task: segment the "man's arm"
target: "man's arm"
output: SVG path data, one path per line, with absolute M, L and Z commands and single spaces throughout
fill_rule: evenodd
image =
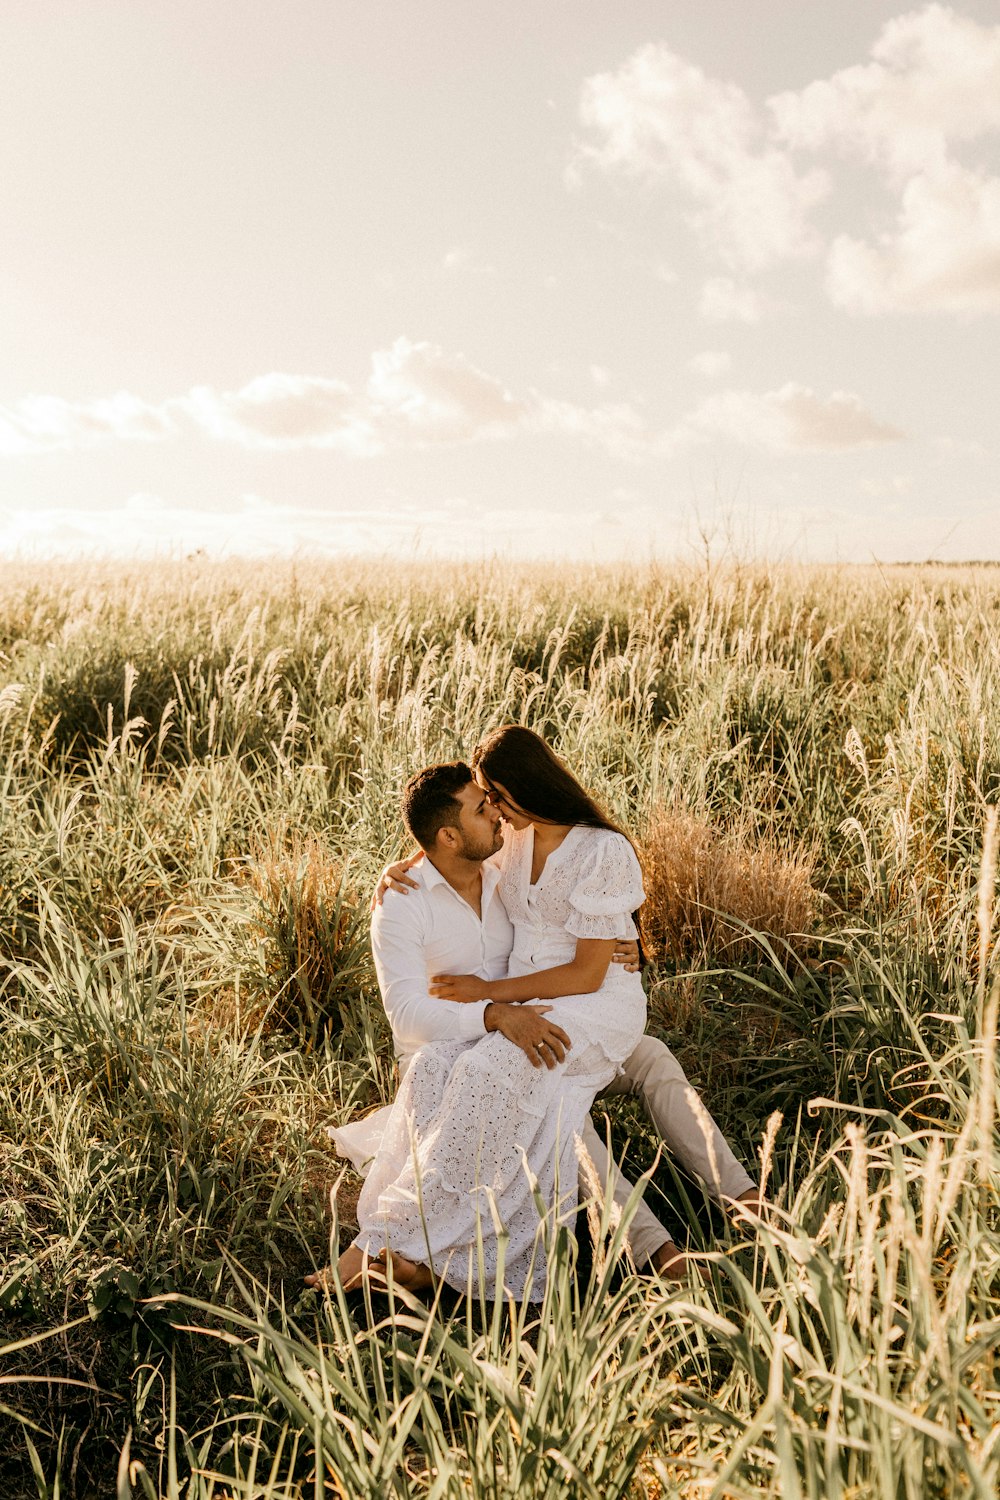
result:
M 432 999 L 428 993 L 424 951 L 425 938 L 423 914 L 417 900 L 408 901 L 390 892 L 385 901 L 372 915 L 371 938 L 375 966 L 383 1002 L 397 1046 L 414 1048 L 431 1041 L 477 1039 L 485 1034 L 484 1018 L 487 1002 L 463 1004 Z

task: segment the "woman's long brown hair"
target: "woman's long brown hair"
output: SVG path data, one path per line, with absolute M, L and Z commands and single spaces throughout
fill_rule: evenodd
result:
M 498 782 L 525 813 L 540 821 L 566 825 L 582 825 L 609 830 L 628 838 L 641 862 L 639 852 L 629 835 L 605 813 L 540 736 L 523 726 L 509 725 L 493 731 L 478 744 L 471 757 L 472 769 L 478 769 L 489 783 Z M 644 968 L 646 963 L 638 912 L 632 916 L 636 926 L 640 966 Z
M 600 807 L 538 734 L 523 726 L 507 725 L 490 733 L 476 747 L 471 758 L 472 768 L 480 770 L 488 782 L 501 784 L 521 810 L 540 821 L 566 825 L 582 825 L 605 829 L 628 836 Z

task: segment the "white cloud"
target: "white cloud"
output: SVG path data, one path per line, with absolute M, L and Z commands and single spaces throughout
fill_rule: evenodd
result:
M 126 393 L 90 403 L 72 403 L 53 397 L 32 397 L 0 412 L 0 454 L 20 455 L 60 449 L 77 449 L 103 442 L 149 440 L 193 429 L 213 439 L 253 449 L 280 451 L 320 449 L 368 458 L 388 451 L 467 443 L 526 434 L 554 434 L 576 439 L 618 457 L 633 457 L 652 442 L 633 408 L 622 404 L 582 407 L 534 391 L 514 397 L 499 380 L 434 344 L 400 338 L 388 349 L 373 353 L 371 375 L 361 393 L 337 379 L 276 373 L 260 376 L 233 393 L 202 386 L 154 406 Z
M 939 462 L 950 464 L 957 458 L 964 459 L 989 460 L 991 456 L 990 448 L 978 440 L 958 439 L 946 433 L 932 438 L 933 445 L 939 456 Z
M 205 385 L 154 407 L 124 393 L 108 400 L 78 405 L 37 397 L 8 413 L 8 453 L 85 446 L 112 439 L 135 440 L 194 430 L 220 442 L 273 451 L 328 449 L 357 457 L 514 437 L 555 437 L 586 445 L 622 462 L 666 456 L 713 433 L 778 451 L 843 449 L 894 440 L 902 434 L 869 416 L 856 396 L 838 392 L 824 400 L 796 384 L 761 396 L 745 391 L 719 392 L 670 430 L 651 429 L 632 403 L 614 401 L 586 407 L 533 390 L 514 397 L 499 380 L 436 345 L 399 338 L 390 348 L 373 354 L 371 375 L 360 393 L 337 379 L 274 373 L 257 378 L 235 392 L 219 392 Z M 724 374 L 731 362 L 727 351 L 706 350 L 691 362 L 694 369 L 710 379 Z M 608 373 L 596 365 L 592 374 L 599 385 Z
M 497 267 L 491 263 L 474 260 L 472 248 L 465 243 L 449 247 L 442 258 L 441 265 L 446 272 L 467 272 L 479 276 L 496 276 Z
M 601 449 L 616 459 L 633 460 L 658 449 L 659 439 L 648 432 L 635 410 L 628 403 L 606 404 L 592 409 L 535 394 L 529 424 L 535 432 L 561 435 L 578 439 L 587 445 Z
M 861 157 L 877 169 L 890 195 L 890 212 L 872 227 L 843 225 L 828 248 L 825 288 L 836 305 L 858 313 L 911 312 L 979 313 L 1000 311 L 1000 178 L 970 154 L 979 142 L 1000 130 L 1000 23 L 982 24 L 945 4 L 933 3 L 898 15 L 883 26 L 865 60 L 794 90 L 777 93 L 759 110 L 738 86 L 712 77 L 660 44 L 641 47 L 616 71 L 593 75 L 583 86 L 579 115 L 588 135 L 574 157 L 577 175 L 583 163 L 668 187 L 687 205 L 687 217 L 711 250 L 744 274 L 821 249 L 810 214 L 830 188 L 826 169 L 839 157 Z M 715 277 L 702 288 L 701 313 L 708 321 L 759 321 L 763 307 L 754 292 L 731 277 Z M 827 154 L 822 166 L 803 164 L 803 152 Z
M 778 390 L 760 394 L 745 390 L 731 390 L 710 396 L 686 418 L 681 428 L 693 436 L 718 435 L 746 445 L 777 452 L 830 452 L 845 451 L 901 440 L 904 435 L 900 430 L 873 417 L 855 393 L 835 392 L 825 399 L 801 384 L 789 383 Z
M 0 455 L 25 455 L 47 451 L 89 448 L 117 440 L 132 441 L 154 441 L 168 436 L 174 427 L 165 408 L 154 406 L 127 392 L 120 392 L 110 397 L 87 402 L 71 402 L 55 396 L 29 396 L 12 407 L 0 408 Z
M 842 234 L 831 246 L 827 270 L 827 290 L 833 302 L 853 312 L 875 314 L 887 311 L 935 311 L 969 313 L 1000 311 L 1000 181 L 952 164 L 912 178 L 904 189 L 896 227 L 873 244 Z
M 869 61 L 768 101 L 779 136 L 791 146 L 816 150 L 828 146 L 861 155 L 884 171 L 897 204 L 895 223 L 873 240 L 843 233 L 835 238 L 828 255 L 826 285 L 832 301 L 853 312 L 875 314 L 889 311 L 978 313 L 1000 311 L 1000 179 L 955 158 L 954 151 L 1000 129 L 1000 25 L 984 26 L 938 3 L 890 20 L 879 35 Z
M 324 509 L 273 503 L 252 494 L 213 506 L 179 506 L 146 494 L 114 508 L 0 508 L 0 556 L 35 561 L 47 558 L 166 558 L 181 561 L 193 554 L 229 559 L 268 557 L 312 561 L 354 554 L 385 558 L 576 558 L 594 562 L 677 557 L 693 544 L 700 554 L 706 534 L 723 550 L 756 557 L 792 555 L 822 559 L 869 560 L 874 552 L 883 558 L 1000 557 L 1000 532 L 995 494 L 982 495 L 953 518 L 903 492 L 874 499 L 874 489 L 861 503 L 827 502 L 811 494 L 801 475 L 789 473 L 785 483 L 754 503 L 725 501 L 694 512 L 663 497 L 651 502 L 641 491 L 618 489 L 583 497 L 570 513 L 527 503 L 494 505 L 460 495 L 446 496 L 432 508 L 406 496 L 346 509 Z
M 399 338 L 390 349 L 373 354 L 373 371 L 367 385 L 368 407 L 374 422 L 388 440 L 405 441 L 410 438 L 422 444 L 461 442 L 502 435 L 523 423 L 527 409 L 495 379 L 474 367 L 461 356 L 449 355 L 436 345 Z
M 728 372 L 732 363 L 732 357 L 728 351 L 706 350 L 693 357 L 689 363 L 689 367 L 696 373 L 709 378 L 716 378 Z
M 763 311 L 762 300 L 757 292 L 750 286 L 738 284 L 729 277 L 710 278 L 703 286 L 699 303 L 699 310 L 702 317 L 711 322 L 725 322 L 730 321 L 752 323 L 759 322 Z
M 187 395 L 166 404 L 182 413 L 211 437 L 253 448 L 275 449 L 328 448 L 362 455 L 380 452 L 383 444 L 368 413 L 360 408 L 349 386 L 337 380 L 273 373 L 258 377 L 236 392 L 218 392 L 209 387 L 196 387 Z
M 617 556 L 634 558 L 637 547 L 648 546 L 660 508 L 621 505 L 605 516 L 595 500 L 574 511 L 572 527 L 565 515 L 534 505 L 491 507 L 459 497 L 446 497 L 435 507 L 397 499 L 364 508 L 325 510 L 273 503 L 249 494 L 235 504 L 198 508 L 174 505 L 150 495 L 137 495 L 123 505 L 99 510 L 62 507 L 0 510 L 0 556 L 8 558 L 110 558 L 130 560 L 153 557 L 181 560 L 203 554 L 209 558 L 252 558 L 321 559 L 354 554 L 384 557 L 576 557 L 599 562 Z
M 768 104 L 780 136 L 790 145 L 815 149 L 830 144 L 859 151 L 903 179 L 944 164 L 949 142 L 968 142 L 1000 127 L 1000 25 L 982 26 L 942 4 L 931 4 L 888 21 L 872 48 L 871 61 L 839 71 L 828 79 L 815 81 L 802 90 L 775 95 Z
M 319 511 L 295 506 L 275 505 L 249 494 L 237 504 L 215 508 L 172 505 L 157 497 L 141 493 L 118 507 L 100 509 L 60 507 L 0 510 L 0 555 L 11 557 L 182 557 L 194 553 L 230 558 L 272 556 L 331 556 L 351 552 L 391 552 L 395 546 L 405 547 L 419 532 L 419 517 L 405 510 L 374 513 L 370 510 Z
M 903 474 L 895 474 L 886 478 L 867 476 L 861 479 L 859 486 L 861 493 L 870 498 L 879 499 L 889 498 L 894 499 L 910 494 L 913 489 L 913 479 L 911 475 Z
M 511 430 L 523 420 L 526 409 L 506 392 L 500 383 L 474 367 L 460 355 L 450 355 L 434 344 L 397 339 L 390 349 L 372 355 L 372 372 L 362 395 L 340 380 L 275 373 L 259 377 L 236 393 L 220 393 L 203 386 L 169 404 L 215 438 L 263 448 L 326 448 L 366 457 L 397 447 L 466 442 Z
M 650 44 L 639 49 L 617 72 L 592 76 L 583 86 L 579 117 L 598 142 L 579 146 L 577 164 L 587 160 L 604 170 L 669 183 L 690 202 L 688 220 L 723 258 L 742 268 L 757 269 L 790 257 L 811 253 L 819 246 L 807 216 L 828 190 L 825 174 L 814 169 L 798 174 L 786 149 L 764 142 L 763 124 L 746 95 L 737 86 L 711 78 L 664 46 Z
M 595 385 L 601 388 L 607 387 L 611 382 L 612 377 L 610 371 L 605 367 L 598 364 L 590 364 L 589 371 L 592 380 Z

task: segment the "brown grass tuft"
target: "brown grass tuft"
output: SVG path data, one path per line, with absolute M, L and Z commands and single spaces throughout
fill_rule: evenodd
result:
M 263 961 L 271 993 L 281 995 L 278 1009 L 283 1020 L 306 1027 L 313 1036 L 322 1023 L 339 1022 L 342 1003 L 350 996 L 367 965 L 367 941 L 357 895 L 346 886 L 344 869 L 320 841 L 278 831 L 246 862 L 246 877 L 258 901 L 257 928 L 263 951 Z
M 789 947 L 801 954 L 808 946 L 820 898 L 812 882 L 813 862 L 805 852 L 788 853 L 771 844 L 725 835 L 712 825 L 681 809 L 660 807 L 650 819 L 643 842 L 646 899 L 641 912 L 644 945 L 651 956 L 666 954 L 681 963 L 710 958 L 734 965 L 761 958 L 761 947 L 754 934 L 764 935 L 782 953 Z

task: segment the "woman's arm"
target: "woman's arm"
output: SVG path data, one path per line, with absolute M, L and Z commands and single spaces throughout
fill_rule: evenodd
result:
M 517 977 L 494 980 L 484 980 L 472 975 L 449 976 L 445 975 L 433 976 L 428 992 L 436 998 L 457 1001 L 472 1002 L 488 999 L 497 1003 L 559 998 L 570 995 L 592 993 L 599 989 L 604 980 L 616 946 L 615 939 L 577 939 L 575 956 L 570 962 Z
M 370 911 L 373 912 L 382 905 L 383 898 L 387 890 L 392 889 L 405 895 L 409 889 L 417 889 L 417 883 L 409 878 L 407 872 L 424 857 L 422 849 L 418 849 L 411 855 L 384 868 L 370 902 Z
M 384 868 L 370 902 L 371 913 L 381 906 L 386 890 L 393 889 L 405 895 L 409 889 L 417 889 L 416 882 L 408 877 L 407 871 L 424 858 L 423 850 L 417 849 L 413 854 Z M 612 946 L 612 956 L 611 961 L 624 967 L 627 972 L 639 972 L 641 967 L 638 943 L 633 939 L 618 939 Z M 560 991 L 560 994 L 587 993 L 592 991 L 583 986 Z M 437 998 L 457 999 L 452 993 L 438 995 L 437 991 L 432 988 L 429 992 Z M 483 984 L 472 976 L 441 976 L 441 978 L 465 978 L 476 984 Z M 542 996 L 535 992 L 520 998 L 558 998 L 558 995 Z M 463 995 L 462 999 L 475 1000 L 482 996 Z M 593 988 L 598 988 L 603 980 L 604 974 Z M 560 969 L 573 967 L 565 964 Z

